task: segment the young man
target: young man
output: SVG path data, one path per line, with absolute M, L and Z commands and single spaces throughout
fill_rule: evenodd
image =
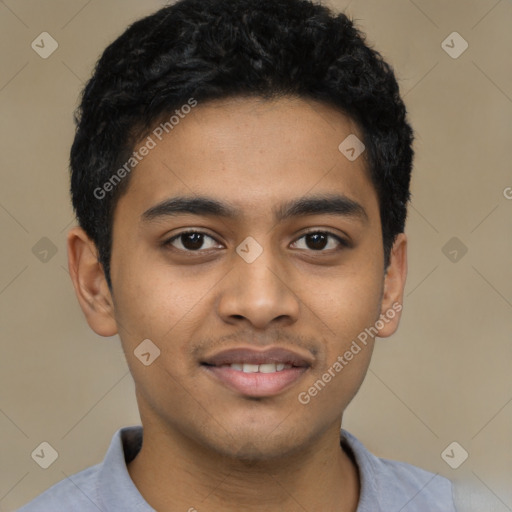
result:
M 119 335 L 135 385 L 142 426 L 126 427 L 116 432 L 103 462 L 65 479 L 22 508 L 21 512 L 94 511 L 219 511 L 454 512 L 450 481 L 410 465 L 374 457 L 353 435 L 340 428 L 343 412 L 357 392 L 369 366 L 375 337 L 389 337 L 398 327 L 407 269 L 405 223 L 412 158 L 412 134 L 392 69 L 369 47 L 347 17 L 305 0 L 183 0 L 137 22 L 106 49 L 84 91 L 71 156 L 71 192 L 80 227 L 73 228 L 68 235 L 69 268 L 80 304 L 91 328 L 101 336 Z

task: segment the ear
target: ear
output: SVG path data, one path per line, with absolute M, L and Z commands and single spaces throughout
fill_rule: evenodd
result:
M 97 334 L 107 337 L 117 334 L 117 327 L 114 314 L 113 300 L 101 265 L 98 259 L 97 248 L 81 227 L 74 227 L 69 232 L 67 237 L 68 267 L 79 303 L 89 325 Z
M 391 251 L 389 263 L 384 280 L 383 293 L 381 304 L 381 310 L 379 326 L 383 324 L 383 327 L 378 329 L 377 337 L 386 337 L 390 336 L 397 330 L 401 315 L 404 291 L 407 274 L 407 237 L 403 232 L 397 235 Z

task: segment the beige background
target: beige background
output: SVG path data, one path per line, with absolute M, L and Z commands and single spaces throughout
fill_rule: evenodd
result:
M 512 177 L 510 156 L 512 129 L 512 3 L 508 0 L 332 0 L 329 4 L 352 15 L 377 49 L 394 65 L 417 137 L 412 202 L 406 233 L 410 236 L 410 261 L 403 320 L 399 332 L 391 339 L 378 341 L 368 376 L 359 394 L 346 413 L 344 425 L 379 456 L 406 461 L 452 479 L 460 512 L 512 511 L 512 269 Z M 3 239 L 0 263 L 0 326 L 1 330 L 0 385 L 0 511 L 12 511 L 61 479 L 102 460 L 115 429 L 139 422 L 132 381 L 117 337 L 106 339 L 95 335 L 87 325 L 78 306 L 67 271 L 65 236 L 73 218 L 68 192 L 67 158 L 73 135 L 72 113 L 80 90 L 101 51 L 132 21 L 164 5 L 162 1 L 7 0 L 0 2 L 0 115 L 1 153 L 0 225 Z M 44 471 L 31 458 L 32 451 L 45 440 L 59 452 L 58 460 Z M 46 60 L 31 49 L 31 43 L 43 30 L 52 34 L 60 47 Z M 470 454 L 458 469 L 449 468 L 440 453 L 455 440 Z M 467 50 L 455 60 L 440 45 L 455 30 L 470 44 Z M 32 250 L 46 236 L 58 251 L 43 263 Z M 465 255 L 450 245 L 442 250 L 453 236 L 468 248 Z

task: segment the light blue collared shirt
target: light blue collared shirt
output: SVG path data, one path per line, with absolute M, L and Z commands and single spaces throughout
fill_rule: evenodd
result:
M 59 482 L 17 511 L 20 512 L 156 512 L 144 499 L 131 479 L 126 464 L 136 456 L 142 445 L 142 426 L 131 426 L 119 429 L 114 435 L 103 462 L 75 474 Z M 341 444 L 347 452 L 352 454 L 359 471 L 361 487 L 357 512 L 456 512 L 452 495 L 452 485 L 449 480 L 437 474 L 431 473 L 406 463 L 376 457 L 367 450 L 355 436 L 341 428 Z

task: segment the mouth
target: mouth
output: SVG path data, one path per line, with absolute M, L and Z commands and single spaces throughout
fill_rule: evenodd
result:
M 238 348 L 222 351 L 201 361 L 201 367 L 217 382 L 243 395 L 253 397 L 267 397 L 276 395 L 284 391 L 296 383 L 306 373 L 313 363 L 312 356 L 281 348 L 267 349 L 263 351 L 252 348 Z

